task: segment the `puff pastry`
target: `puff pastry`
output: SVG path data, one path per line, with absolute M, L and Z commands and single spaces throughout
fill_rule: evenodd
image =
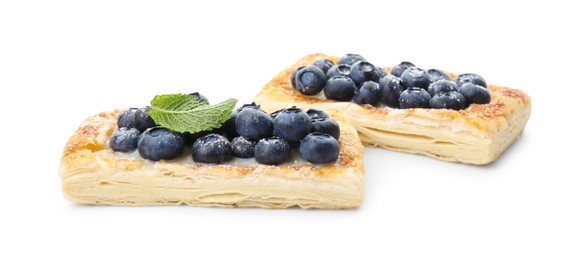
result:
M 339 58 L 322 54 L 312 54 L 303 58 L 274 77 L 254 98 L 255 102 L 270 110 L 276 108 L 293 106 L 322 108 L 336 111 L 344 115 L 354 126 L 364 144 L 402 152 L 421 154 L 447 161 L 454 161 L 471 164 L 488 164 L 495 160 L 522 132 L 531 113 L 531 101 L 529 96 L 519 90 L 492 85 L 487 86 L 493 98 L 490 103 L 482 105 L 474 104 L 464 110 L 426 109 L 410 109 L 404 110 L 385 107 L 362 106 L 351 102 L 339 102 L 328 100 L 321 94 L 314 96 L 304 96 L 291 86 L 290 73 L 298 67 L 311 64 L 316 58 L 327 58 L 336 63 Z M 452 79 L 457 75 L 449 73 Z
M 276 166 L 254 164 L 245 166 L 204 164 L 197 164 L 192 161 L 165 161 L 153 162 L 143 159 L 126 157 L 112 151 L 107 144 L 112 133 L 116 128 L 117 111 L 100 113 L 85 120 L 66 144 L 61 160 L 60 169 L 63 194 L 69 200 L 84 204 L 134 205 L 177 205 L 184 204 L 195 206 L 244 207 L 282 208 L 294 206 L 305 208 L 352 208 L 360 206 L 363 199 L 363 178 L 362 145 L 355 130 L 343 116 L 330 114 L 339 123 L 341 131 L 340 142 L 340 154 L 336 163 L 328 165 L 313 165 L 306 163 L 296 165 Z

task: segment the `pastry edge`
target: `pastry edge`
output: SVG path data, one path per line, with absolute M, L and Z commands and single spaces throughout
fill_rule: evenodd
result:
M 404 127 L 398 127 L 398 122 L 377 121 L 377 127 L 369 123 L 365 115 L 349 112 L 353 109 L 343 108 L 333 108 L 332 103 L 314 104 L 282 102 L 266 102 L 256 97 L 255 102 L 270 110 L 274 106 L 291 106 L 320 108 L 332 112 L 337 112 L 346 116 L 356 129 L 363 144 L 370 147 L 380 147 L 388 150 L 414 154 L 419 154 L 438 159 L 451 162 L 457 162 L 476 165 L 484 165 L 489 164 L 498 159 L 501 154 L 522 134 L 531 113 L 530 107 L 526 107 L 509 116 L 501 129 L 494 131 L 480 131 L 456 124 L 449 124 L 446 132 L 460 133 L 458 136 L 466 140 L 461 140 L 451 137 L 451 134 L 444 133 L 439 135 L 433 131 L 413 133 L 409 133 L 405 130 L 425 122 L 430 125 L 420 125 L 421 128 L 429 127 L 437 128 L 439 124 L 431 119 L 404 117 L 400 123 Z M 397 119 L 391 116 L 387 119 L 391 121 Z M 349 105 L 358 106 L 353 104 Z

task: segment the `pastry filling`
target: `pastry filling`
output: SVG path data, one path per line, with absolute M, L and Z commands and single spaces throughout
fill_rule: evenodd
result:
M 187 165 L 209 165 L 213 166 L 218 164 L 213 163 L 195 162 L 192 157 L 192 152 L 191 147 L 186 146 L 178 157 L 165 161 L 167 162 L 180 164 Z M 252 166 L 261 165 L 255 159 L 254 157 L 248 158 L 241 158 L 233 156 L 230 160 L 223 162 L 222 165 L 237 166 L 235 167 L 244 166 Z M 143 160 L 149 162 L 155 162 L 150 160 L 142 158 L 137 149 L 133 151 L 129 152 L 114 152 L 117 157 L 120 158 L 130 160 Z M 300 166 L 309 163 L 301 158 L 299 152 L 296 152 L 291 155 L 290 159 L 279 166 Z
M 336 121 L 323 111 L 315 109 L 302 110 L 295 107 L 279 110 L 269 114 L 254 103 L 245 105 L 231 112 L 237 100 L 231 100 L 215 105 L 210 105 L 205 97 L 197 92 L 189 95 L 169 95 L 157 96 L 148 107 L 123 109 L 119 114 L 117 123 L 118 127 L 109 140 L 109 146 L 119 157 L 129 159 L 143 159 L 153 161 L 165 160 L 186 164 L 218 164 L 240 166 L 263 164 L 276 165 L 328 164 L 335 163 L 338 159 L 340 151 L 338 140 L 340 133 L 340 127 Z
M 424 70 L 409 62 L 403 62 L 393 67 L 389 73 L 383 68 L 373 65 L 360 55 L 356 54 L 347 54 L 340 57 L 337 64 L 330 60 L 322 58 L 315 60 L 311 65 L 299 67 L 290 74 L 291 86 L 302 94 L 339 101 L 351 101 L 360 105 L 366 105 L 404 109 L 415 108 L 447 109 L 458 110 L 466 109 L 470 104 L 488 104 L 491 100 L 491 96 L 484 78 L 477 74 L 471 73 L 462 74 L 453 79 L 441 70 L 434 69 Z

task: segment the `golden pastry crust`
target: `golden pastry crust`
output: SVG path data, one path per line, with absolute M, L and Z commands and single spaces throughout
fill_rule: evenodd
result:
M 118 111 L 100 113 L 85 120 L 65 145 L 60 167 L 63 193 L 66 198 L 72 201 L 84 204 L 135 205 L 177 205 L 184 204 L 195 206 L 244 207 L 282 208 L 294 206 L 305 208 L 352 208 L 360 206 L 363 199 L 363 180 L 362 145 L 355 130 L 345 118 L 336 114 L 330 114 L 340 124 L 341 134 L 339 141 L 341 152 L 336 163 L 328 165 L 312 165 L 308 163 L 288 166 L 252 165 L 245 166 L 202 164 L 167 161 L 154 162 L 142 159 L 126 158 L 108 148 L 108 141 L 116 126 Z
M 254 98 L 255 102 L 269 109 L 294 105 L 301 107 L 313 107 L 333 110 L 345 115 L 357 129 L 364 144 L 405 152 L 422 154 L 444 160 L 475 164 L 486 164 L 495 160 L 522 132 L 531 112 L 531 101 L 528 95 L 519 90 L 492 85 L 487 86 L 493 98 L 490 103 L 482 105 L 474 104 L 461 111 L 441 109 L 396 109 L 385 107 L 375 107 L 368 105 L 360 105 L 350 102 L 339 102 L 325 99 L 322 93 L 315 96 L 306 96 L 300 93 L 291 86 L 290 75 L 297 67 L 311 64 L 317 58 L 326 58 L 336 63 L 339 58 L 318 53 L 306 56 L 274 77 Z M 457 75 L 448 72 L 452 79 Z M 391 68 L 385 68 L 389 72 Z

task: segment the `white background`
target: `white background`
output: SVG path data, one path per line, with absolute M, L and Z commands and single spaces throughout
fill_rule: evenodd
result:
M 485 3 L 439 1 L 428 3 L 417 1 L 364 1 L 320 3 L 309 1 L 254 3 L 250 1 L 203 1 L 115 1 L 0 1 L 1 176 L 0 259 L 221 259 L 347 259 L 587 259 L 587 178 L 585 168 L 586 49 L 584 8 L 562 0 L 547 4 L 489 1 Z M 146 105 L 155 94 L 201 91 L 215 103 L 233 96 L 247 103 L 264 84 L 283 68 L 313 51 L 339 55 L 358 52 L 379 66 L 393 65 L 407 59 L 424 68 L 439 68 L 459 73 L 474 72 L 483 75 L 489 83 L 515 87 L 525 91 L 533 98 L 533 113 L 522 137 L 496 162 L 486 167 L 469 166 L 376 149 L 365 149 L 365 202 L 359 209 L 346 211 L 235 209 L 176 207 L 147 207 L 139 208 L 78 206 L 63 199 L 57 170 L 63 144 L 86 117 L 110 109 Z

